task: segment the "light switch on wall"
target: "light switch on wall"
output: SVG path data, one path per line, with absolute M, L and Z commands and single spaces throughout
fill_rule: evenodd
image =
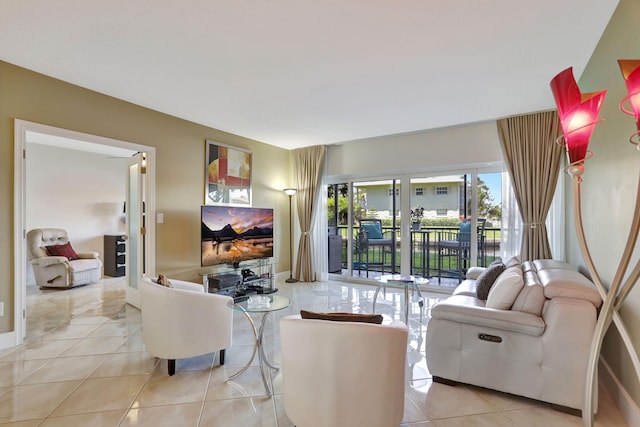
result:
M 157 222 L 158 224 L 162 224 L 164 220 L 164 216 L 163 213 L 157 213 Z
M 4 302 L 0 302 L 0 317 L 3 316 L 4 316 Z

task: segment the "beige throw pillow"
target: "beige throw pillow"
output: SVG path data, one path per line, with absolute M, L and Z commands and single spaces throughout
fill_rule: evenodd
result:
M 524 283 L 522 272 L 519 266 L 514 266 L 507 269 L 499 275 L 489 292 L 486 304 L 487 308 L 506 310 L 510 310 L 523 287 Z

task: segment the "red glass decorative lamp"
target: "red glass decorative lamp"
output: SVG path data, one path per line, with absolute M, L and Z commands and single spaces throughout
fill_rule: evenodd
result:
M 583 162 L 592 155 L 587 149 L 592 134 L 596 124 L 599 122 L 598 116 L 607 90 L 582 94 L 574 78 L 572 67 L 566 69 L 553 78 L 551 82 L 551 88 L 557 107 L 569 159 L 569 165 L 566 171 L 572 176 L 580 176 L 584 170 Z
M 640 134 L 640 60 L 626 60 L 620 59 L 618 62 L 627 88 L 628 96 L 624 98 L 620 104 L 620 108 L 622 111 L 635 117 L 637 131 L 630 137 L 630 141 L 637 146 L 639 142 L 638 137 Z M 627 110 L 624 106 L 625 101 L 629 100 L 631 107 L 631 111 Z
M 595 126 L 599 122 L 598 117 L 606 90 L 582 94 L 573 75 L 572 68 L 568 68 L 553 78 L 550 85 L 557 107 L 563 133 L 564 140 L 569 159 L 569 164 L 566 169 L 573 181 L 574 215 L 577 239 L 584 259 L 592 279 L 603 300 L 591 344 L 587 366 L 584 401 L 582 411 L 584 426 L 593 426 L 593 411 L 598 361 L 604 337 L 613 320 L 626 347 L 635 370 L 636 376 L 640 381 L 640 359 L 635 349 L 629 333 L 618 311 L 628 294 L 640 277 L 640 260 L 632 270 L 628 269 L 640 229 L 640 215 L 634 215 L 632 221 L 627 242 L 615 274 L 608 288 L 603 285 L 592 260 L 586 240 L 582 221 L 580 187 L 584 170 L 584 161 L 593 155 L 587 148 Z M 630 141 L 640 148 L 640 60 L 618 60 L 627 87 L 628 95 L 620 104 L 621 110 L 628 114 L 635 116 L 637 131 L 631 135 Z M 639 180 L 635 208 L 635 212 L 640 212 L 640 182 Z M 632 109 L 628 110 L 623 105 L 628 100 Z

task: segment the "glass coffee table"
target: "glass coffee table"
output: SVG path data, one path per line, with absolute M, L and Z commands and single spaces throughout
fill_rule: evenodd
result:
M 247 364 L 234 374 L 228 377 L 228 380 L 232 380 L 246 371 L 257 355 L 261 374 L 267 397 L 273 396 L 273 386 L 271 374 L 268 369 L 276 371 L 280 369 L 273 365 L 269 360 L 264 349 L 263 337 L 265 324 L 267 319 L 272 312 L 282 310 L 290 306 L 290 300 L 285 297 L 277 295 L 259 295 L 251 295 L 247 300 L 240 302 L 229 301 L 228 307 L 236 311 L 243 313 L 251 325 L 255 340 L 253 352 Z M 258 328 L 249 313 L 263 313 Z
M 399 286 L 404 288 L 405 324 L 409 327 L 409 308 L 411 301 L 409 297 L 409 288 L 411 287 L 417 293 L 418 297 L 417 301 L 420 307 L 421 322 L 424 308 L 424 303 L 419 286 L 420 285 L 429 283 L 428 279 L 416 276 L 395 274 L 391 274 L 387 275 L 383 275 L 376 278 L 378 284 L 374 294 L 373 305 L 373 311 L 375 314 L 375 308 L 378 295 L 381 289 L 384 288 L 385 292 L 388 285 Z

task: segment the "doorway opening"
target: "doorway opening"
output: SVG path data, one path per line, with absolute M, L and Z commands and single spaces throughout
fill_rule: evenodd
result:
M 147 146 L 49 126 L 15 119 L 14 146 L 15 150 L 14 163 L 14 244 L 15 254 L 14 275 L 15 279 L 13 316 L 14 322 L 12 345 L 18 345 L 22 343 L 27 334 L 26 325 L 26 293 L 28 265 L 25 236 L 29 225 L 28 216 L 29 208 L 27 194 L 27 181 L 30 176 L 37 177 L 35 173 L 27 168 L 28 149 L 31 144 L 48 145 L 50 150 L 78 150 L 93 153 L 99 153 L 110 158 L 130 158 L 134 153 L 145 152 L 147 167 L 147 179 L 145 180 L 146 210 L 150 218 L 155 218 L 155 148 Z M 155 256 L 154 251 L 155 243 L 155 221 L 149 221 L 146 231 L 146 253 L 144 270 L 149 273 L 155 272 Z M 101 179 L 99 172 L 90 173 L 78 178 L 83 182 L 95 182 Z M 127 159 L 123 164 L 122 174 L 124 179 L 122 195 L 126 192 Z M 103 209 L 108 205 L 95 202 L 96 209 Z M 123 211 L 124 200 L 118 203 L 118 210 Z M 102 246 L 101 236 L 93 236 Z M 67 190 L 73 191 L 74 187 L 72 183 Z M 127 288 L 127 296 L 131 292 Z M 116 217 L 116 221 L 122 218 Z

